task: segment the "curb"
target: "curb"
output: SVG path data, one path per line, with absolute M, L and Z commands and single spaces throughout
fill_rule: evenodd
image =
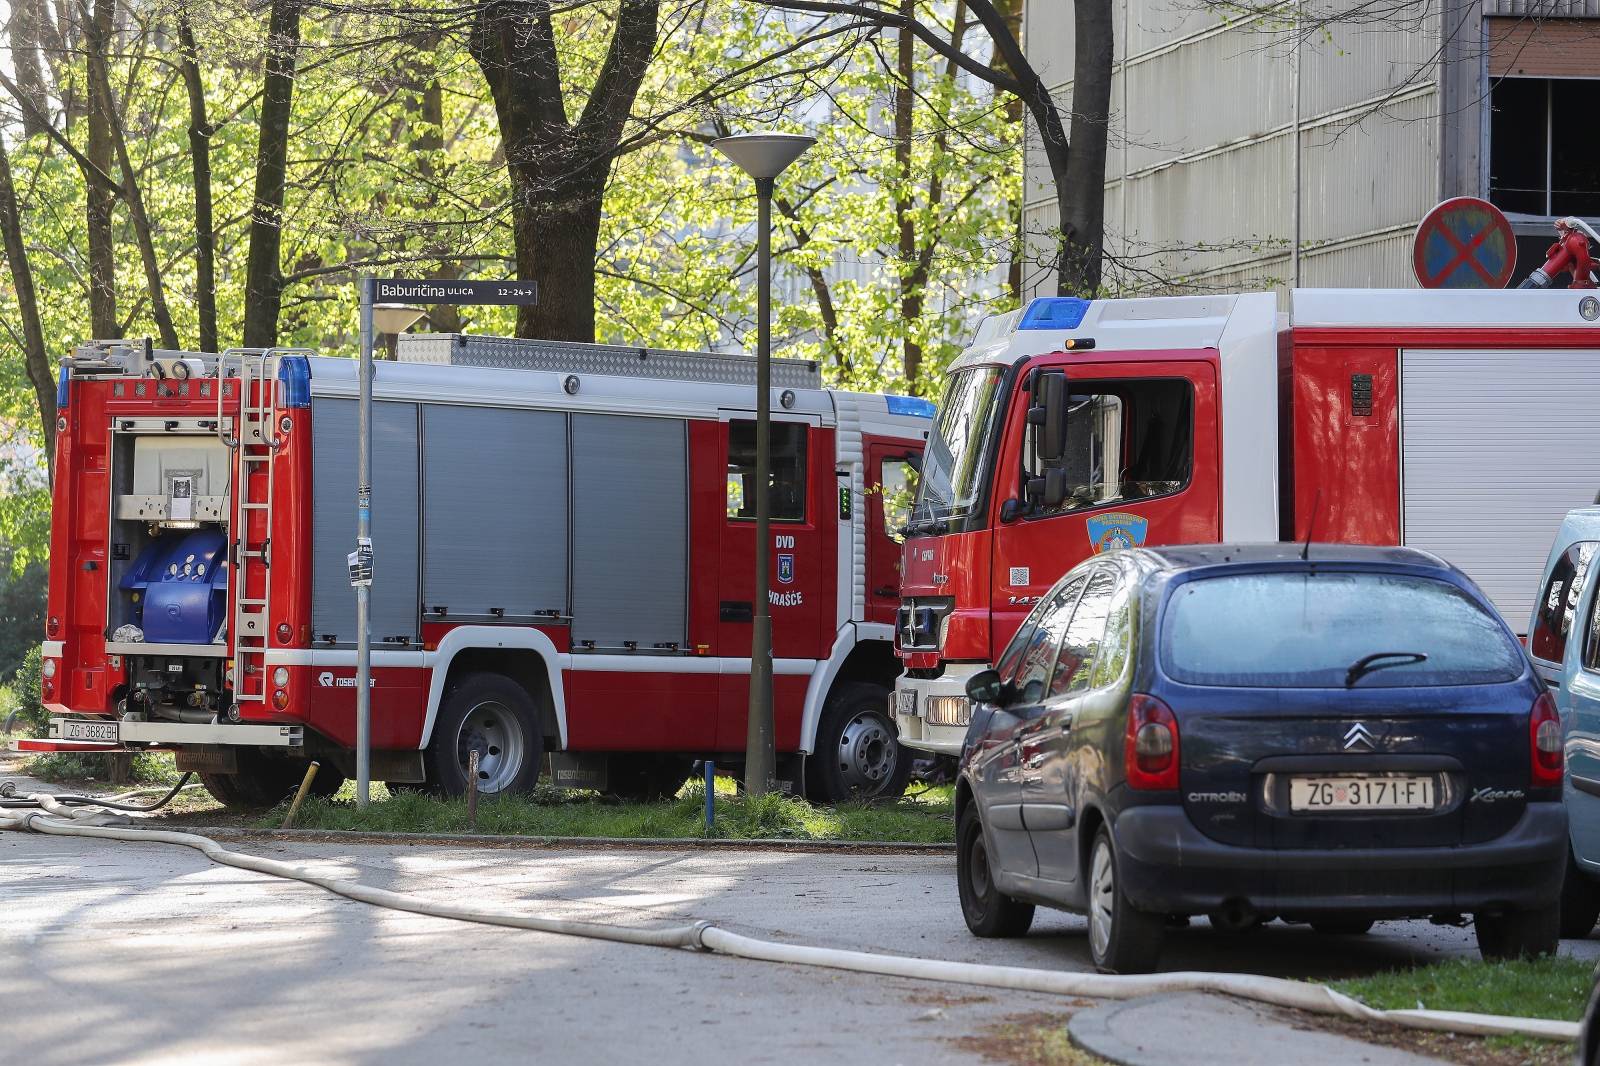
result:
M 622 838 L 392 832 L 382 831 L 297 829 L 281 830 L 221 826 L 175 825 L 162 828 L 214 837 L 218 839 L 364 843 L 389 843 L 543 849 L 561 848 L 658 850 L 775 851 L 834 853 L 950 855 L 954 853 L 954 844 L 877 841 L 836 841 L 775 838 L 742 839 L 696 838 Z

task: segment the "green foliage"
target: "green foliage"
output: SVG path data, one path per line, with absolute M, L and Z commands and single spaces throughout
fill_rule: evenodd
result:
M 27 763 L 25 771 L 28 775 L 50 783 L 102 782 L 107 780 L 109 756 L 105 754 L 53 752 L 36 756 Z M 129 784 L 140 785 L 170 786 L 176 784 L 179 777 L 171 756 L 164 753 L 140 752 L 132 756 Z
M 771 839 L 885 841 L 944 844 L 953 841 L 953 794 L 947 787 L 890 803 L 843 805 L 837 808 L 817 807 L 792 797 L 773 793 L 754 801 L 718 793 L 714 837 L 733 839 Z M 674 800 L 650 804 L 614 803 L 588 794 L 542 789 L 532 798 L 514 797 L 480 800 L 477 833 L 503 835 L 643 838 L 703 838 L 704 791 L 701 782 L 690 782 Z M 465 800 L 440 800 L 422 793 L 402 792 L 372 803 L 364 812 L 343 796 L 327 801 L 308 796 L 296 820 L 299 828 L 431 833 L 463 833 L 469 831 Z M 274 828 L 282 821 L 282 811 L 261 819 L 260 826 Z
M 18 571 L 6 566 L 5 552 L 0 549 L 0 681 L 8 678 L 19 668 L 29 651 L 36 651 L 43 636 L 44 625 L 47 570 L 43 561 L 36 561 Z
M 13 729 L 31 737 L 43 737 L 47 735 L 49 715 L 40 702 L 41 668 L 40 649 L 36 644 L 26 655 L 20 667 L 8 687 L 11 707 L 0 707 L 0 713 L 7 715 L 17 711 L 17 718 Z

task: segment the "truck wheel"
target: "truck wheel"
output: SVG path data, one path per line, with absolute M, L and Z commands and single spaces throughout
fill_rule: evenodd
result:
M 1580 939 L 1589 937 L 1600 917 L 1600 885 L 1575 860 L 1569 847 L 1569 856 L 1559 903 L 1560 915 L 1560 937 L 1564 939 Z
M 611 756 L 608 768 L 608 794 L 630 802 L 654 802 L 673 799 L 688 779 L 693 767 L 693 760 L 685 756 L 629 753 Z
M 1097 833 L 1091 851 L 1088 907 L 1089 941 L 1092 960 L 1100 972 L 1127 974 L 1152 972 L 1159 960 L 1165 925 L 1165 916 L 1139 911 L 1129 902 L 1120 882 L 1118 858 L 1108 828 L 1102 824 Z
M 813 753 L 806 761 L 807 793 L 810 798 L 831 804 L 855 800 L 870 800 L 898 797 L 904 793 L 912 768 L 913 757 L 898 744 L 897 731 L 888 710 L 889 690 L 873 683 L 855 682 L 840 686 L 828 699 L 822 711 Z
M 1478 913 L 1474 915 L 1474 925 L 1481 956 L 1486 960 L 1508 960 L 1553 955 L 1559 946 L 1560 912 L 1555 905 L 1540 910 L 1526 911 L 1504 911 L 1496 913 Z
M 477 673 L 466 676 L 443 700 L 425 757 L 427 781 L 447 797 L 458 797 L 466 794 L 469 751 L 478 751 L 478 792 L 483 795 L 531 792 L 537 781 L 542 755 L 542 741 L 535 706 L 522 686 L 501 674 Z
M 215 800 L 228 807 L 271 807 L 292 796 L 303 778 L 307 764 L 303 761 L 269 757 L 254 749 L 242 749 L 237 754 L 238 773 L 202 773 L 198 775 L 202 784 Z M 312 793 L 326 798 L 338 790 L 344 779 L 337 769 L 325 763 L 319 770 Z
M 1035 905 L 1019 901 L 996 888 L 979 815 L 974 802 L 963 811 L 958 827 L 958 887 L 963 916 L 970 931 L 978 937 L 1021 937 L 1028 931 L 1035 914 Z

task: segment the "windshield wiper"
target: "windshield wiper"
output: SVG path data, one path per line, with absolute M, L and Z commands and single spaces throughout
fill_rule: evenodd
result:
M 1345 687 L 1350 688 L 1361 678 L 1372 672 L 1386 668 L 1418 664 L 1427 661 L 1428 657 L 1425 653 L 1402 651 L 1383 651 L 1364 656 L 1349 667 L 1346 674 Z

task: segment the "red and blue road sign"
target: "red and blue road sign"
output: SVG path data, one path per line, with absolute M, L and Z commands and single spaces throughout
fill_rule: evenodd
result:
M 1441 202 L 1427 214 L 1419 225 L 1414 239 L 1413 262 L 1415 276 L 1422 288 L 1505 288 L 1514 273 L 1516 261 L 1515 237 L 1504 214 L 1488 201 L 1473 197 L 1456 197 Z

